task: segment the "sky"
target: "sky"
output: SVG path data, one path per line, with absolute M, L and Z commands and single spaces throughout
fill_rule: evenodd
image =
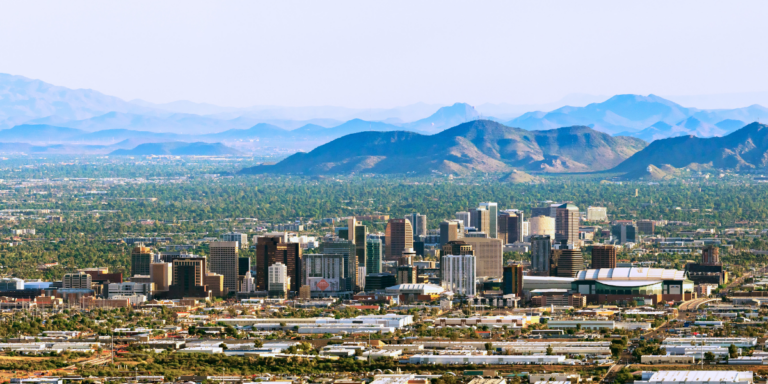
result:
M 450 104 L 455 102 L 527 104 L 548 103 L 573 94 L 606 95 L 629 93 L 674 96 L 700 107 L 736 107 L 768 99 L 768 54 L 767 1 L 444 1 L 128 1 L 0 1 L 0 72 L 25 76 L 72 88 L 90 88 L 128 100 L 141 99 L 159 103 L 184 100 L 236 107 L 259 105 L 302 106 L 329 105 L 359 108 L 385 108 L 415 103 Z

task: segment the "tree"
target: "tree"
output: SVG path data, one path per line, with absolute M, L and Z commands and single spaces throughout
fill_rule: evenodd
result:
M 711 352 L 706 352 L 704 356 L 705 361 L 711 362 L 715 360 L 715 355 Z
M 732 358 L 736 358 L 738 355 L 738 348 L 733 344 L 732 344 L 728 347 L 729 357 Z
M 553 349 L 551 345 L 548 345 L 546 351 L 546 355 L 551 355 L 549 356 L 553 355 Z
M 620 384 L 625 384 L 626 382 L 634 380 L 634 377 L 631 372 L 628 368 L 624 367 L 617 374 L 615 379 L 615 383 Z

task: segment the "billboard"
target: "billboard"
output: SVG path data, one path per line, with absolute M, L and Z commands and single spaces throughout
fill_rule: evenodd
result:
M 340 284 L 339 279 L 329 278 L 315 277 L 311 277 L 307 279 L 307 283 L 310 287 L 310 291 L 319 292 L 335 292 L 339 291 Z

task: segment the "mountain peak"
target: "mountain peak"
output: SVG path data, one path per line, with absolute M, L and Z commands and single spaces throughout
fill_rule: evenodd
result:
M 441 107 L 432 115 L 426 118 L 404 125 L 409 129 L 429 133 L 436 133 L 463 123 L 479 119 L 481 115 L 476 111 L 474 107 L 466 103 L 458 102 L 450 106 Z
M 584 126 L 568 127 L 552 130 L 532 132 L 506 126 L 492 120 L 473 120 L 430 136 L 404 131 L 386 132 L 365 132 L 348 135 L 321 146 L 308 153 L 292 156 L 275 165 L 244 169 L 242 173 L 279 173 L 334 174 L 357 172 L 391 174 L 440 172 L 444 173 L 491 172 L 509 172 L 513 170 L 545 172 L 584 172 L 610 168 L 645 146 L 642 140 L 625 137 L 613 137 Z

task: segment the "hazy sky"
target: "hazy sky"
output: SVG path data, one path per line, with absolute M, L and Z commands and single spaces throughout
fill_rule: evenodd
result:
M 117 2 L 37 1 L 0 1 L 0 72 L 16 74 L 74 88 L 90 88 L 126 99 L 139 98 L 157 103 L 183 99 L 229 106 L 270 105 L 333 105 L 355 107 L 388 107 L 419 102 L 447 104 L 455 102 L 532 104 L 553 101 L 572 93 L 599 95 L 626 93 L 670 95 L 702 95 L 768 91 L 768 1 L 465 1 L 263 1 L 128 1 Z

